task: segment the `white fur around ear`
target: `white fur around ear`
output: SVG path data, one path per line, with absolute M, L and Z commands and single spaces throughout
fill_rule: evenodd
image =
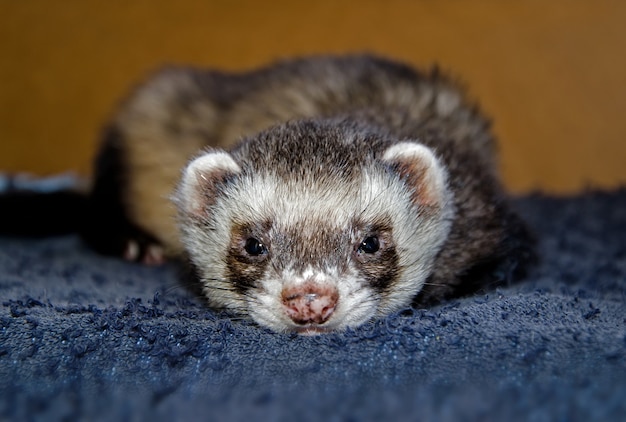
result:
M 383 161 L 387 162 L 405 181 L 413 190 L 412 201 L 417 205 L 422 205 L 440 207 L 445 201 L 447 190 L 446 184 L 447 176 L 445 169 L 429 148 L 421 144 L 413 142 L 400 142 L 388 148 L 383 155 Z
M 241 170 L 239 166 L 233 159 L 231 155 L 223 151 L 211 151 L 191 161 L 185 169 L 179 186 L 177 198 L 178 205 L 181 210 L 192 215 L 201 216 L 206 208 L 212 201 L 215 197 L 217 185 L 227 177 L 240 172 Z

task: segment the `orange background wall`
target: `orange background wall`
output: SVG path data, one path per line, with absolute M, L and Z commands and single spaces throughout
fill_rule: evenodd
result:
M 610 188 L 626 182 L 626 1 L 537 0 L 519 1 L 482 0 L 468 1 L 419 1 L 399 0 L 321 1 L 187 0 L 166 1 L 150 0 L 62 0 L 0 0 L 0 171 L 27 171 L 42 175 L 69 170 L 88 175 L 99 127 L 126 89 L 156 65 L 175 62 L 234 69 L 253 67 L 279 58 L 312 53 L 377 52 L 425 67 L 435 62 L 461 76 L 468 83 L 471 93 L 494 119 L 494 128 L 501 139 L 502 169 L 506 184 L 517 193 L 539 188 L 551 192 L 569 193 L 589 186 Z

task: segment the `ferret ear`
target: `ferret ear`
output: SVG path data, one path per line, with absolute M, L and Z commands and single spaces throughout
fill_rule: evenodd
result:
M 384 153 L 382 159 L 412 188 L 413 192 L 411 198 L 415 205 L 422 206 L 441 207 L 444 203 L 447 190 L 446 185 L 447 174 L 444 168 L 429 148 L 423 145 L 413 142 L 400 142 L 388 148 Z
M 214 202 L 219 184 L 225 181 L 227 178 L 240 172 L 241 170 L 239 166 L 234 160 L 231 155 L 225 151 L 212 151 L 200 156 L 189 163 L 183 173 L 176 197 L 176 201 L 180 210 L 190 215 L 198 217 L 202 217 L 207 207 Z

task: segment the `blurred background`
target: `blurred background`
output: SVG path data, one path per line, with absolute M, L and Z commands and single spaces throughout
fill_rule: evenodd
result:
M 190 64 L 232 70 L 249 69 L 282 58 L 318 53 L 375 52 L 427 68 L 436 62 L 442 69 L 458 74 L 492 120 L 501 145 L 501 168 L 507 187 L 517 194 L 537 190 L 568 195 L 590 187 L 612 188 L 626 183 L 626 2 L 603 0 L 450 1 L 368 0 L 269 1 L 239 0 L 132 0 L 30 0 L 24 1 L 0 0 L 0 172 L 29 172 L 39 176 L 71 171 L 88 177 L 100 128 L 120 98 L 150 70 L 165 63 Z

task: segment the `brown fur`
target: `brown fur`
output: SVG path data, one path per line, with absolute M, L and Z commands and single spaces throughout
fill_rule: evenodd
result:
M 449 237 L 437 258 L 432 276 L 419 299 L 425 301 L 450 295 L 477 264 L 487 264 L 504 258 L 520 245 L 520 253 L 527 257 L 530 253 L 523 247 L 524 241 L 508 240 L 512 237 L 526 238 L 526 233 L 518 219 L 508 208 L 497 177 L 494 142 L 487 119 L 464 96 L 458 85 L 436 71 L 421 73 L 404 65 L 366 56 L 356 57 L 325 57 L 292 61 L 244 74 L 230 74 L 186 68 L 168 68 L 154 75 L 136 89 L 121 106 L 111 124 L 120 135 L 119 142 L 124 178 L 118 189 L 128 220 L 164 245 L 169 256 L 180 256 L 183 251 L 170 197 L 184 165 L 202 149 L 210 146 L 237 150 L 238 141 L 280 123 L 308 118 L 349 118 L 357 128 L 370 126 L 395 139 L 416 139 L 433 150 L 446 166 L 456 214 Z M 262 153 L 252 166 L 272 166 L 273 162 L 263 163 Z M 240 271 L 237 261 L 228 264 L 234 273 Z M 296 151 L 293 160 L 306 156 L 306 151 Z M 244 148 L 255 148 L 253 142 Z

